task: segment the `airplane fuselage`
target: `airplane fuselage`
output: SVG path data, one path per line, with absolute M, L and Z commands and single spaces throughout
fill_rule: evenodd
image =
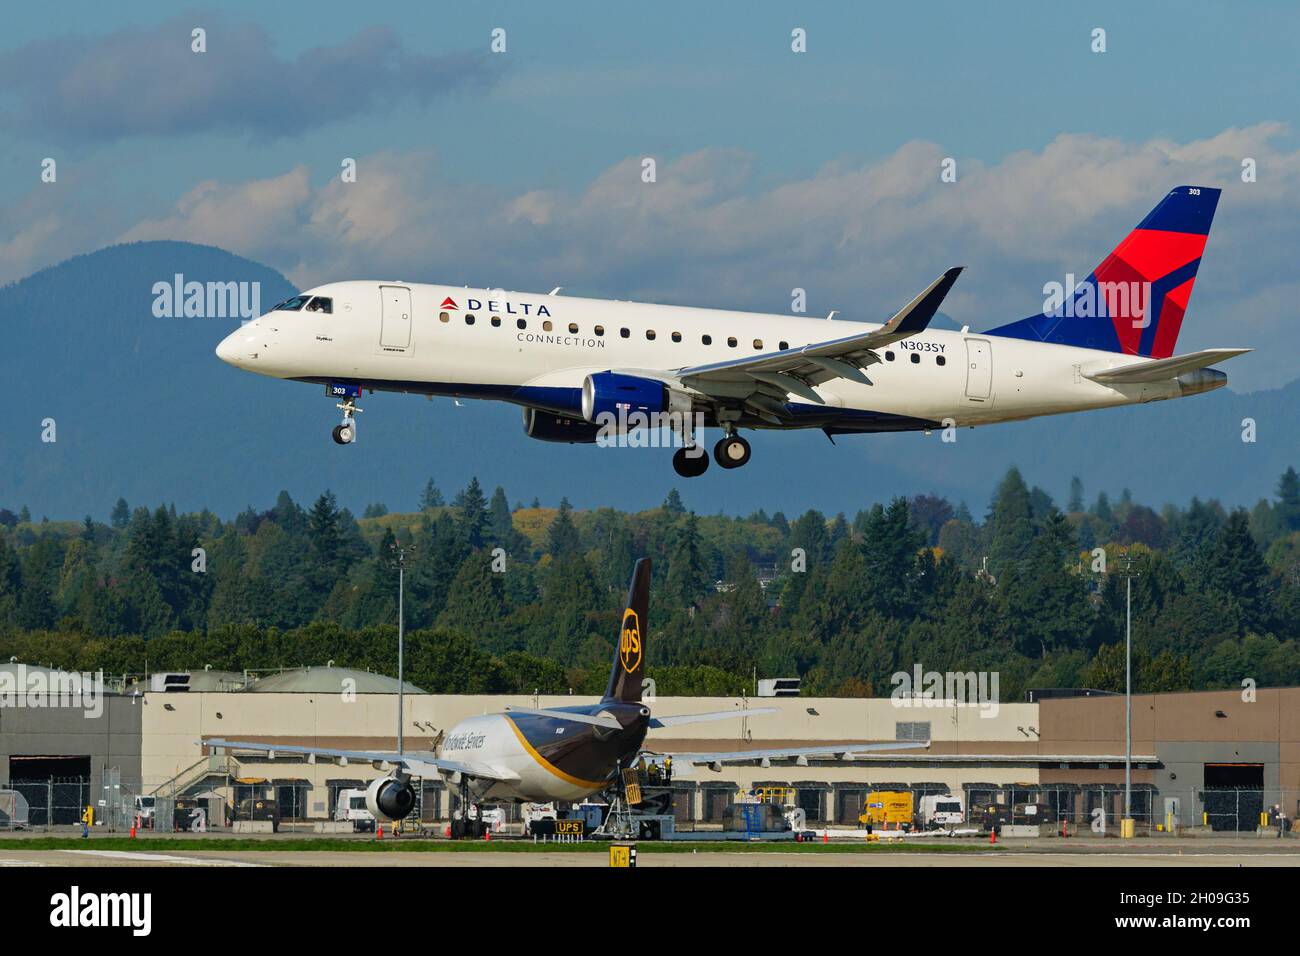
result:
M 647 304 L 397 282 L 353 281 L 323 285 L 302 294 L 329 299 L 332 311 L 272 311 L 240 327 L 217 350 L 226 362 L 260 374 L 315 383 L 346 383 L 379 390 L 503 400 L 564 415 L 580 415 L 582 385 L 587 375 L 610 370 L 670 370 L 792 348 L 880 328 L 880 324 Z M 1108 385 L 1090 380 L 1086 374 L 1143 361 L 1133 355 L 970 332 L 928 329 L 880 350 L 882 360 L 866 368 L 872 385 L 837 377 L 816 387 L 824 406 L 789 395 L 793 427 L 831 428 L 837 431 L 892 431 L 980 425 L 1037 416 L 1174 398 L 1224 384 L 1223 373 L 1192 388 L 1176 380 Z M 771 427 L 752 417 L 741 422 L 746 427 Z
M 495 802 L 529 802 L 578 801 L 603 791 L 612 784 L 619 769 L 629 767 L 643 744 L 650 716 L 644 705 L 605 702 L 595 705 L 554 709 L 585 715 L 609 714 L 620 722 L 621 730 L 523 712 L 479 715 L 460 722 L 447 733 L 436 755 L 447 760 L 490 766 L 504 771 L 502 780 L 472 779 L 469 787 L 477 800 Z

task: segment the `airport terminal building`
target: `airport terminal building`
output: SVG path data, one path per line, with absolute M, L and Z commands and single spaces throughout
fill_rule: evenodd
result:
M 656 753 L 737 751 L 854 742 L 930 742 L 929 748 L 868 754 L 849 759 L 743 760 L 672 774 L 673 810 L 681 825 L 717 826 L 725 807 L 755 787 L 785 787 L 813 826 L 856 826 L 868 792 L 880 790 L 963 794 L 966 805 L 1031 803 L 1050 807 L 1057 818 L 1087 826 L 1102 812 L 1107 825 L 1121 816 L 1124 784 L 1124 697 L 1092 694 L 1085 696 L 1045 695 L 1024 703 L 960 706 L 948 701 L 871 698 L 662 698 L 649 703 L 656 716 L 772 706 L 774 713 L 651 731 L 645 749 Z M 19 788 L 31 805 L 33 822 L 75 823 L 84 804 L 102 805 L 116 787 L 124 794 L 218 799 L 232 809 L 250 795 L 274 801 L 281 820 L 308 823 L 333 819 L 340 791 L 364 786 L 385 771 L 365 763 L 222 750 L 203 743 L 213 738 L 358 750 L 396 750 L 397 681 L 382 675 L 321 666 L 256 679 L 210 671 L 167 675 L 105 693 L 97 708 L 18 706 L 11 696 L 0 707 L 0 788 Z M 1254 830 L 1260 810 L 1278 804 L 1289 818 L 1300 812 L 1300 688 L 1259 689 L 1250 700 L 1233 691 L 1140 695 L 1133 697 L 1132 798 L 1138 825 L 1208 825 L 1211 829 Z M 544 708 L 592 701 L 573 697 L 429 695 L 408 684 L 404 702 L 405 749 L 429 749 L 445 731 L 465 718 L 515 707 Z M 436 826 L 458 808 L 456 792 L 437 779 L 421 781 L 418 821 Z

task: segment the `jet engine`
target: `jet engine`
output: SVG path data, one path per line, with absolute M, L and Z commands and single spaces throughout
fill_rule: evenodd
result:
M 533 408 L 524 408 L 524 429 L 528 437 L 544 441 L 567 443 L 596 443 L 600 427 L 578 418 L 572 418 Z
M 600 416 L 612 416 L 614 420 L 639 413 L 646 416 L 664 413 L 675 413 L 685 416 L 692 412 L 692 400 L 688 394 L 674 389 L 657 380 L 607 371 L 589 375 L 585 378 L 582 390 L 582 415 L 588 422 L 597 423 Z M 620 428 L 626 427 L 620 422 Z
M 391 776 L 374 779 L 368 787 L 366 793 L 366 807 L 376 819 L 401 820 L 411 813 L 415 805 L 415 793 L 408 780 L 403 780 Z

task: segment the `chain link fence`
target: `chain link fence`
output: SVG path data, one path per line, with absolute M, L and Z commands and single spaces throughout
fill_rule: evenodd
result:
M 302 780 L 211 776 L 180 786 L 174 781 L 123 780 L 115 767 L 98 775 L 13 781 L 0 788 L 0 830 L 79 828 L 84 819 L 98 830 L 127 833 L 132 827 L 161 832 L 194 832 L 227 828 L 240 820 L 271 821 L 275 830 L 311 830 L 320 822 L 334 820 L 341 793 L 363 788 L 363 780 L 339 779 L 314 788 Z M 983 831 L 1010 826 L 1038 826 L 1040 834 L 1080 837 L 1118 834 L 1125 811 L 1122 784 L 1019 784 L 969 783 L 954 789 L 942 783 L 836 784 L 801 781 L 783 785 L 807 813 L 808 824 L 857 829 L 868 793 L 875 791 L 909 791 L 913 796 L 913 827 L 926 829 L 924 797 L 951 794 L 961 797 L 963 827 Z M 1299 835 L 1300 792 L 1247 787 L 1162 790 L 1147 783 L 1132 786 L 1130 815 L 1139 835 Z M 736 785 L 720 783 L 707 787 L 673 784 L 670 806 L 682 829 L 720 824 L 722 809 L 738 799 Z M 436 781 L 417 785 L 418 806 L 407 823 L 413 827 L 438 825 L 459 809 L 459 796 Z M 501 805 L 506 824 L 520 824 L 520 806 Z
M 1127 813 L 1123 785 L 1075 785 L 1047 784 L 1018 786 L 969 785 L 964 788 L 967 822 L 988 829 L 994 825 L 1034 825 L 1050 827 L 1069 836 L 1118 832 L 1125 815 L 1134 820 L 1136 832 L 1157 833 L 1192 831 L 1200 833 L 1252 834 L 1275 829 L 1280 835 L 1296 832 L 1295 823 L 1300 814 L 1300 792 L 1245 788 L 1191 788 L 1184 790 L 1160 790 L 1149 784 L 1136 784 L 1131 788 Z

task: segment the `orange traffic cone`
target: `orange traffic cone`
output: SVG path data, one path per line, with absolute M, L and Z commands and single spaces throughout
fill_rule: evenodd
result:
M 997 841 L 997 832 L 995 826 L 990 832 L 990 845 L 996 845 Z
M 491 837 L 491 832 L 490 827 L 485 828 L 485 841 L 490 843 Z
M 377 836 L 375 837 L 379 840 L 383 840 L 383 825 L 378 823 L 376 831 Z
M 828 845 L 829 839 L 829 834 L 828 830 L 823 830 L 823 843 Z

